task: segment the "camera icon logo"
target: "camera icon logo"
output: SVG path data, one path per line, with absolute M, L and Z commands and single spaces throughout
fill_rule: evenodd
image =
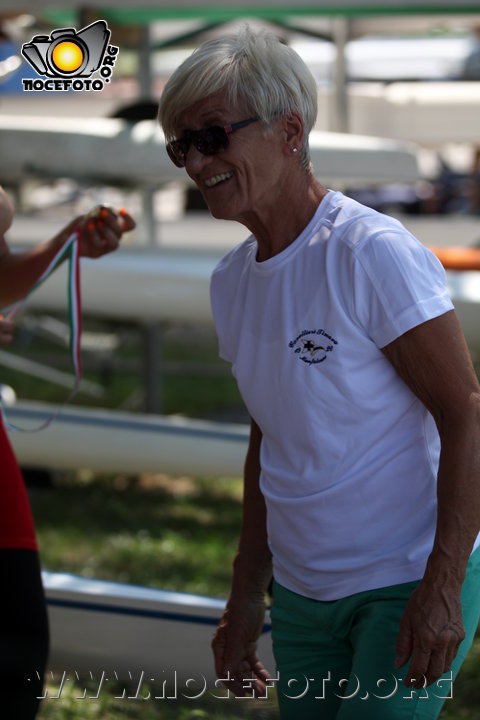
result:
M 23 45 L 21 52 L 24 57 L 37 73 L 52 78 L 87 78 L 100 68 L 111 34 L 105 21 L 99 20 L 77 32 L 74 28 L 63 28 L 52 31 L 50 36 L 34 36 L 30 42 Z

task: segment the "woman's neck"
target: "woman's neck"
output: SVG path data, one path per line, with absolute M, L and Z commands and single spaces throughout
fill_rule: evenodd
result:
M 301 186 L 297 184 L 294 193 L 289 193 L 287 199 L 277 198 L 270 213 L 266 212 L 261 215 L 256 213 L 244 223 L 257 240 L 258 246 L 257 261 L 262 262 L 280 253 L 298 237 L 313 217 L 320 203 L 328 192 L 313 176 L 308 176 L 308 182 Z

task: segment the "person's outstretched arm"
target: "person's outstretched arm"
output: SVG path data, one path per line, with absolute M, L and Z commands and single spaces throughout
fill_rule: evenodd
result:
M 81 239 L 80 255 L 95 258 L 116 250 L 123 234 L 135 228 L 135 222 L 125 210 L 118 213 L 106 207 L 98 207 L 92 212 L 74 219 L 54 237 L 27 250 L 16 252 L 11 251 L 6 240 L 5 235 L 12 223 L 14 215 L 13 203 L 0 186 L 0 307 L 6 307 L 24 298 L 74 230 L 79 229 Z

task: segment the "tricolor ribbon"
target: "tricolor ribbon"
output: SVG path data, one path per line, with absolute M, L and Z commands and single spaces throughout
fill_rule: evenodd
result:
M 72 399 L 79 389 L 82 374 L 81 365 L 81 333 L 82 329 L 80 275 L 80 230 L 75 229 L 60 249 L 26 296 L 12 307 L 6 319 L 11 321 L 23 306 L 28 298 L 54 271 L 68 256 L 68 301 L 70 337 L 70 351 L 75 372 L 75 381 L 74 388 L 58 411 L 46 418 L 40 426 L 32 429 L 26 429 L 18 427 L 9 423 L 2 408 L 4 422 L 8 430 L 14 431 L 37 432 L 46 428 L 57 416 L 63 407 Z

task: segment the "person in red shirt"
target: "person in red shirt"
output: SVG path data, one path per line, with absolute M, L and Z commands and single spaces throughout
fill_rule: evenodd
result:
M 2 683 L 2 715 L 11 720 L 33 720 L 38 710 L 48 656 L 49 633 L 46 605 L 41 577 L 39 555 L 33 519 L 22 475 L 3 423 L 0 419 L 0 572 L 2 579 L 2 589 L 0 595 L 0 676 Z M 135 226 L 133 219 L 124 211 L 118 213 L 103 206 L 73 220 L 54 238 L 25 251 L 11 253 L 4 236 L 11 225 L 14 213 L 13 203 L 0 186 L 0 308 L 7 307 L 20 300 L 28 293 L 76 227 L 80 232 L 80 255 L 97 258 L 116 249 L 123 234 Z M 15 327 L 13 323 L 0 316 L 0 346 L 8 345 L 12 341 Z

